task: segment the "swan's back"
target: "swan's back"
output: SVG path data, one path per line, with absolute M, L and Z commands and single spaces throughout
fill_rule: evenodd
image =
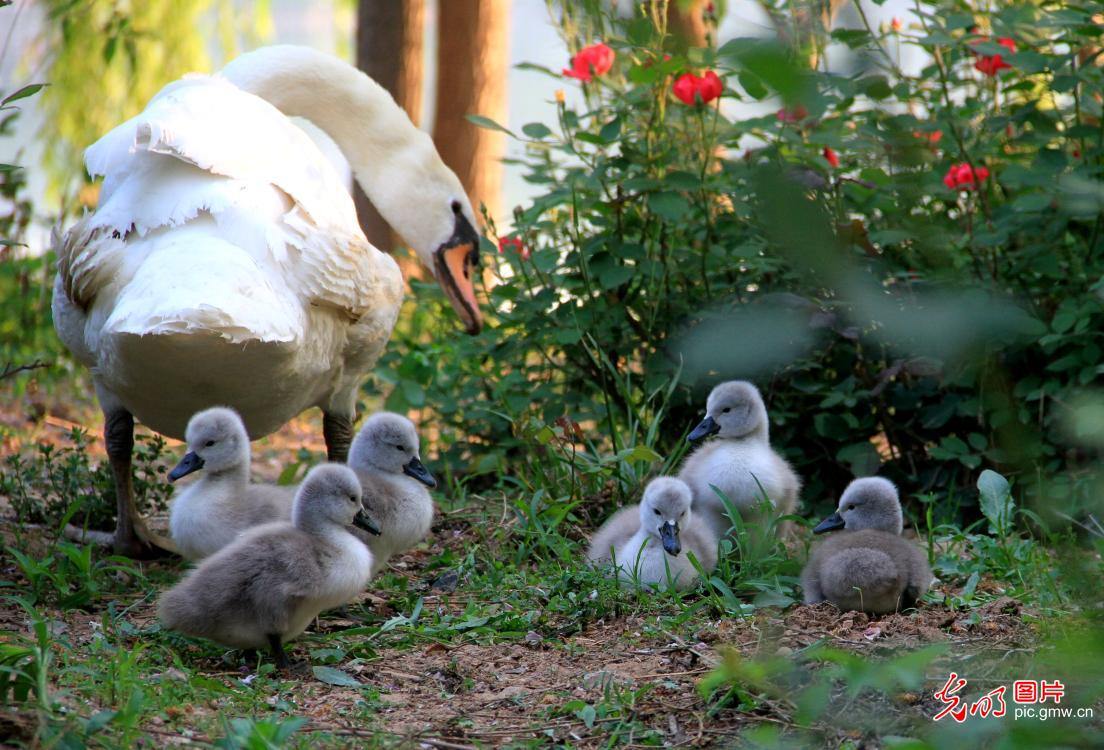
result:
M 138 270 L 144 253 L 130 253 L 129 248 L 156 231 L 184 226 L 201 216 L 211 216 L 221 237 L 288 284 L 292 291 L 313 303 L 334 306 L 357 318 L 365 312 L 365 290 L 359 285 L 378 259 L 359 229 L 352 200 L 338 173 L 305 132 L 270 104 L 216 76 L 193 76 L 167 85 L 140 114 L 115 128 L 85 151 L 89 174 L 104 177 L 98 209 L 73 229 L 58 264 L 72 300 L 86 305 L 120 271 L 124 282 Z M 99 240 L 97 252 L 87 253 L 88 242 Z
M 167 85 L 140 114 L 115 128 L 85 151 L 88 172 L 104 176 L 98 208 L 56 239 L 59 269 L 54 304 L 57 331 L 64 342 L 134 414 L 160 433 L 179 437 L 190 414 L 216 402 L 234 404 L 254 437 L 268 434 L 306 407 L 323 403 L 345 378 L 368 370 L 387 342 L 402 300 L 402 279 L 394 260 L 369 245 L 359 227 L 351 197 L 334 167 L 305 132 L 269 103 L 216 76 L 192 76 Z M 262 393 L 242 372 L 262 372 L 272 376 L 269 390 Z

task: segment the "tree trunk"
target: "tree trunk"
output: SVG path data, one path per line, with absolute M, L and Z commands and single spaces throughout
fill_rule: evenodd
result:
M 502 159 L 505 145 L 503 134 L 475 126 L 464 118 L 470 114 L 482 115 L 501 123 L 505 123 L 509 44 L 508 36 L 510 0 L 442 0 L 439 4 L 439 28 L 437 102 L 433 132 L 436 145 L 445 163 L 457 173 L 476 210 L 482 202 L 492 217 L 501 218 Z
M 667 30 L 672 38 L 676 50 L 683 52 L 692 47 L 705 47 L 709 42 L 708 34 L 709 30 L 704 20 L 705 0 L 670 0 L 667 9 Z
M 359 0 L 358 7 L 356 46 L 356 65 L 387 90 L 410 117 L 416 127 L 420 124 L 422 106 L 425 21 L 425 0 Z M 403 243 L 371 204 L 359 186 L 354 185 L 354 198 L 361 227 L 371 244 L 386 252 L 392 252 Z

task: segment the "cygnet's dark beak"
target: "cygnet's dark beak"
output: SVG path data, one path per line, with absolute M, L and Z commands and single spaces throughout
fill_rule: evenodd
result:
M 187 475 L 203 468 L 205 461 L 196 453 L 190 450 L 182 459 L 168 474 L 169 481 L 175 481 Z
M 715 434 L 720 430 L 720 426 L 711 416 L 707 416 L 703 421 L 694 428 L 688 436 L 688 441 L 692 443 L 697 442 L 705 438 Z
M 838 511 L 821 521 L 813 530 L 814 535 L 834 530 L 840 529 L 845 527 L 845 522 Z
M 665 522 L 659 528 L 662 545 L 665 551 L 672 556 L 677 556 L 681 550 L 681 544 L 679 538 L 679 531 L 677 522 Z
M 378 526 L 363 510 L 359 510 L 354 517 L 353 524 L 357 527 L 369 533 L 377 536 L 381 534 L 381 530 Z
M 437 483 L 434 477 L 428 471 L 418 458 L 414 457 L 403 468 L 404 473 L 431 488 L 435 487 Z

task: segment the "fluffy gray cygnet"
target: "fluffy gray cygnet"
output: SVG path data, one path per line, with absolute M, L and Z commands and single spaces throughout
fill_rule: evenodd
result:
M 884 614 L 912 608 L 932 583 L 932 573 L 924 553 L 920 548 L 900 536 L 903 526 L 903 518 L 897 488 L 885 478 L 870 477 L 853 480 L 842 495 L 836 512 L 815 527 L 814 534 L 840 529 L 814 549 L 802 574 L 805 604 L 829 601 L 844 610 L 859 610 L 874 614 Z

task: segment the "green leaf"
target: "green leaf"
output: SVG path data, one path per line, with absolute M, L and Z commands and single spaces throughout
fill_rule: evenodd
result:
M 500 131 L 509 134 L 511 137 L 518 138 L 513 132 L 489 118 L 478 115 L 466 115 L 465 118 L 474 125 L 487 129 Z
M 355 678 L 340 669 L 328 666 L 314 666 L 312 669 L 313 674 L 316 679 L 324 683 L 336 686 L 347 687 L 358 687 L 363 684 Z
M 1015 504 L 1010 491 L 1010 485 L 1007 479 L 998 473 L 987 469 L 981 473 L 977 482 L 980 498 L 981 511 L 990 522 L 989 532 L 1003 537 L 1011 528 Z
M 672 222 L 683 221 L 688 217 L 686 215 L 689 209 L 689 204 L 679 193 L 668 192 L 648 194 L 648 207 L 655 214 Z
M 38 84 L 31 84 L 27 85 L 7 96 L 0 102 L 0 106 L 5 105 L 18 100 L 26 98 L 33 95 L 49 84 L 41 83 Z
M 746 70 L 741 70 L 737 75 L 738 81 L 748 95 L 757 100 L 761 100 L 767 97 L 770 92 L 760 79 L 752 73 Z
M 542 139 L 547 137 L 552 134 L 552 131 L 542 123 L 535 122 L 523 125 L 522 130 L 523 133 L 533 139 Z
M 598 136 L 608 143 L 616 140 L 620 133 L 621 129 L 621 118 L 616 117 L 602 126 Z
M 636 270 L 632 267 L 621 265 L 612 265 L 603 269 L 599 274 L 599 283 L 605 289 L 610 289 L 618 287 L 630 281 L 636 275 Z

